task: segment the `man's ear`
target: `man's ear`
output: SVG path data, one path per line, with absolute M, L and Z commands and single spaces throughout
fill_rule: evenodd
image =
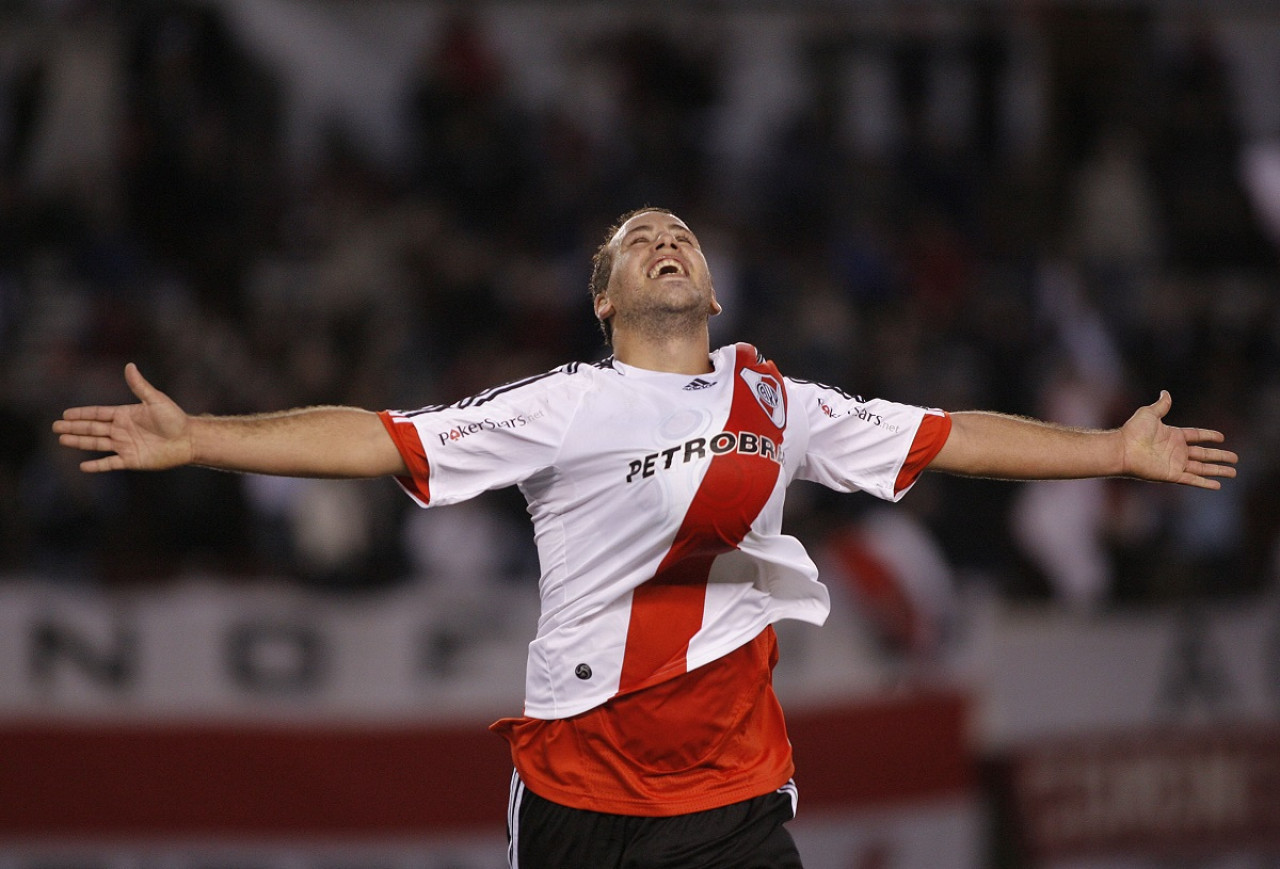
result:
M 718 315 L 723 311 L 722 307 L 713 295 L 710 305 L 710 315 L 713 316 Z
M 596 297 L 594 304 L 595 314 L 597 319 L 602 321 L 606 319 L 614 313 L 614 308 L 607 294 L 603 293 Z

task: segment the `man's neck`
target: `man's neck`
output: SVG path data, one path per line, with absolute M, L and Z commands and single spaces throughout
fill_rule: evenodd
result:
M 615 332 L 613 339 L 614 357 L 624 364 L 647 370 L 692 375 L 709 373 L 714 370 L 710 360 L 709 338 L 704 329 L 701 335 L 685 337 L 666 336 L 657 339 Z

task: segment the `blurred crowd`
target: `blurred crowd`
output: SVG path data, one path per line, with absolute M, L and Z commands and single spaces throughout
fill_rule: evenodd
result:
M 702 236 L 726 313 L 712 322 L 714 342 L 750 340 L 789 373 L 861 394 L 949 409 L 995 409 L 1089 427 L 1116 426 L 1165 387 L 1175 396 L 1170 422 L 1220 428 L 1241 454 L 1240 477 L 1215 494 L 1113 480 L 1019 485 L 928 475 L 899 506 L 796 486 L 787 523 L 819 556 L 830 580 L 862 598 L 887 643 L 909 648 L 934 642 L 957 592 L 968 586 L 1085 611 L 1205 595 L 1255 595 L 1275 585 L 1280 534 L 1280 313 L 1275 234 L 1267 230 L 1265 192 L 1242 168 L 1256 137 L 1241 108 L 1280 91 L 1280 74 L 1245 93 L 1229 37 L 1276 21 L 1223 22 L 1131 4 L 1052 4 L 1016 13 L 968 2 L 943 15 L 837 12 L 830 3 L 793 14 L 787 54 L 729 49 L 752 18 L 784 13 L 691 4 L 683 14 L 651 15 L 617 6 L 609 23 L 565 40 L 566 98 L 530 100 L 487 6 L 441 7 L 388 104 L 400 122 L 396 158 L 374 153 L 341 117 L 324 117 L 305 161 L 291 145 L 286 78 L 228 12 L 247 3 L 21 3 L 0 18 L 0 480 L 0 573 L 109 587 L 157 584 L 198 573 L 240 582 L 268 576 L 345 592 L 421 581 L 448 588 L 537 577 L 520 495 L 500 492 L 448 510 L 419 511 L 388 481 L 279 480 L 188 469 L 162 474 L 84 475 L 48 431 L 64 406 L 128 401 L 120 370 L 129 360 L 191 412 L 250 413 L 318 403 L 404 408 L 456 400 L 487 386 L 606 353 L 586 292 L 590 255 L 617 214 L 644 203 L 674 208 Z M 798 87 L 772 103 L 749 144 L 733 125 L 788 74 Z

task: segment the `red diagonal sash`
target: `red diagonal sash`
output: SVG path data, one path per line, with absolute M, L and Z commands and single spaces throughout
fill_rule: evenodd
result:
M 701 627 L 708 576 L 715 557 L 737 548 L 773 491 L 781 468 L 776 460 L 756 453 L 745 454 L 733 451 L 713 456 L 670 548 L 653 577 L 634 591 L 619 689 L 622 694 L 686 672 L 688 644 Z M 724 430 L 736 434 L 747 432 L 771 439 L 780 449 L 784 432 L 771 418 L 767 404 L 758 397 L 759 377 L 748 380 L 741 375 L 744 367 L 766 377 L 777 389 L 776 398 L 785 410 L 785 396 L 781 392 L 782 379 L 773 363 L 759 361 L 754 347 L 738 343 L 734 369 L 734 389 L 730 411 Z M 786 419 L 775 412 L 774 419 Z

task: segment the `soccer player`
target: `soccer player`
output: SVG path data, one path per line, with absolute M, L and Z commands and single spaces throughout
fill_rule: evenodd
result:
M 139 404 L 71 408 L 52 427 L 67 447 L 107 453 L 81 463 L 86 472 L 196 465 L 253 473 L 354 478 L 390 475 L 423 507 L 452 504 L 497 487 L 517 485 L 528 500 L 541 567 L 541 619 L 528 653 L 524 714 L 492 725 L 510 744 L 514 765 L 508 820 L 512 867 L 799 867 L 801 862 L 784 824 L 795 812 L 792 756 L 771 676 L 777 653 L 773 622 L 788 617 L 821 624 L 829 611 L 829 597 L 801 543 L 780 532 L 785 487 L 797 478 L 897 501 L 925 469 L 991 478 L 1046 479 L 1122 476 L 1217 489 L 1237 461 L 1217 431 L 1164 425 L 1172 400 L 1166 391 L 1114 431 L 1084 431 L 988 412 L 946 412 L 854 396 L 834 387 L 785 376 L 749 344 L 710 349 L 707 319 L 720 311 L 706 260 L 690 227 L 668 210 L 644 209 L 623 216 L 596 253 L 590 289 L 595 310 L 614 355 L 596 364 L 573 363 L 445 405 L 378 413 L 349 407 L 314 407 L 242 417 L 190 416 L 128 364 L 124 375 Z

